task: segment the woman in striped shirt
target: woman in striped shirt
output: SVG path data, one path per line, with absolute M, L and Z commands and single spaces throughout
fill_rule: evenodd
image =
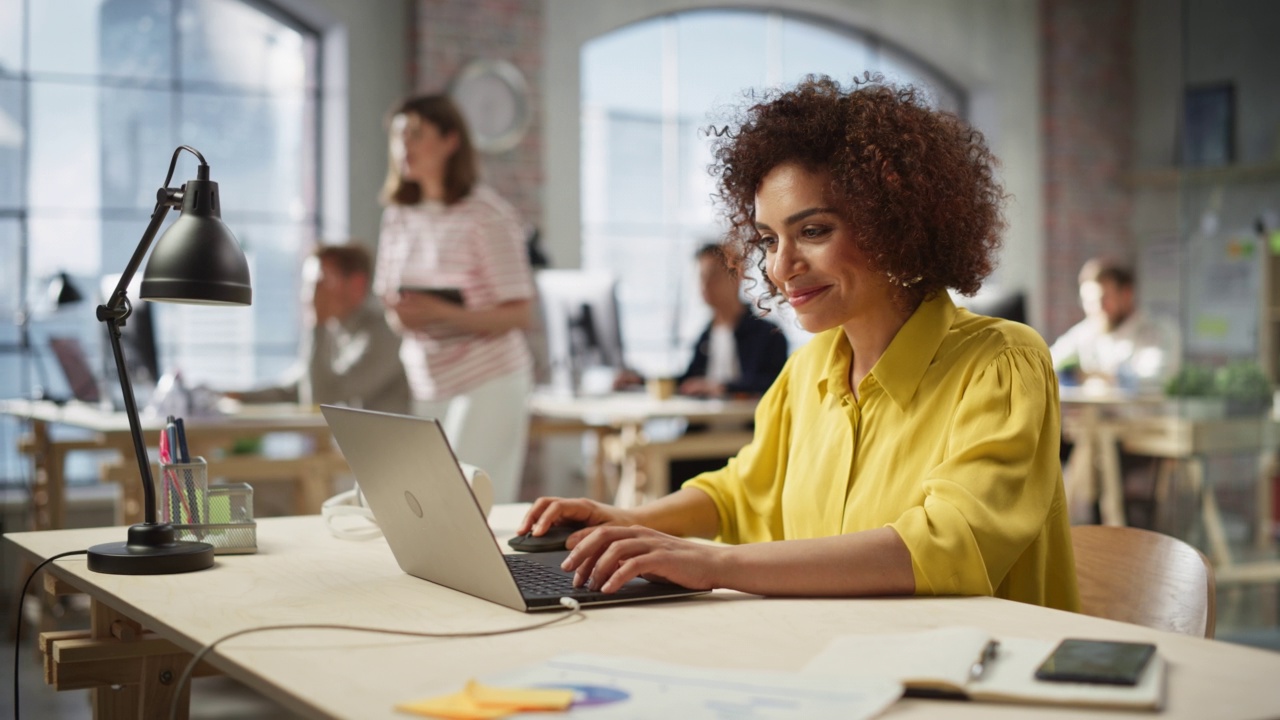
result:
M 382 199 L 385 205 L 379 240 L 375 288 L 387 307 L 389 319 L 403 336 L 400 354 L 413 391 L 415 414 L 439 418 L 458 458 L 485 470 L 493 480 L 496 502 L 517 501 L 528 428 L 526 400 L 532 386 L 532 359 L 522 331 L 531 324 L 534 287 L 524 245 L 524 233 L 515 209 L 493 190 L 479 181 L 477 160 L 461 113 L 445 95 L 408 97 L 393 110 L 390 132 L 390 165 Z

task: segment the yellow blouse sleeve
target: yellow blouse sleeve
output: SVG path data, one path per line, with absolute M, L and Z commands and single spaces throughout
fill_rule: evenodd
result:
M 696 488 L 708 494 L 716 505 L 719 517 L 719 541 L 733 544 L 783 539 L 783 525 L 781 513 L 781 499 L 786 469 L 786 454 L 791 421 L 788 406 L 788 383 L 790 375 L 788 363 L 770 388 L 761 399 L 755 411 L 753 439 L 722 469 L 701 474 L 686 482 L 682 487 Z
M 992 595 L 1018 558 L 1043 533 L 1056 488 L 1061 485 L 1059 418 L 1053 372 L 1047 353 L 1017 346 L 1004 351 L 975 376 L 957 405 L 943 461 L 928 472 L 923 484 L 924 504 L 909 509 L 892 524 L 911 552 L 917 594 L 948 595 Z

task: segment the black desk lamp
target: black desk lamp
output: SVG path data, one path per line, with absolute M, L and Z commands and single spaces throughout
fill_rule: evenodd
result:
M 214 563 L 214 547 L 204 542 L 176 541 L 173 526 L 157 523 L 156 493 L 135 400 L 121 348 L 120 330 L 132 311 L 125 291 L 143 260 L 170 207 L 181 207 L 181 215 L 159 240 L 144 272 L 140 294 L 144 300 L 197 304 L 250 305 L 252 293 L 247 263 L 238 242 L 221 220 L 217 183 L 210 181 L 208 164 L 200 153 L 187 145 L 176 148 L 163 186 L 157 193 L 157 201 L 150 223 L 109 300 L 97 308 L 97 318 L 106 324 L 121 387 L 144 492 L 144 522 L 128 528 L 128 541 L 95 545 L 88 550 L 88 569 L 98 572 L 131 575 L 168 574 L 206 569 Z M 200 160 L 196 177 L 177 189 L 169 188 L 179 154 L 185 149 Z

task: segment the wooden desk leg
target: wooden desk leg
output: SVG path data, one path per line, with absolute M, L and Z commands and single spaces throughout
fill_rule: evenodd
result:
M 133 684 L 122 684 L 105 687 L 95 687 L 90 691 L 94 720 L 134 719 L 142 717 L 140 703 L 140 686 Z M 97 640 L 110 640 L 113 636 L 113 625 L 124 629 L 124 633 L 136 636 L 142 632 L 139 624 L 94 599 L 90 609 L 91 623 L 90 638 Z M 157 713 L 145 717 L 164 717 Z
M 49 424 L 33 418 L 31 436 L 19 446 L 31 456 L 33 467 L 33 530 L 61 529 L 65 524 L 65 491 L 63 465 L 65 454 L 57 450 L 50 436 Z
M 1100 427 L 1097 431 L 1099 471 L 1100 477 L 1099 508 L 1100 520 L 1103 525 L 1118 526 L 1126 525 L 1123 482 L 1116 433 L 1108 427 Z
M 1272 525 L 1273 497 L 1273 490 L 1272 483 L 1276 473 L 1275 450 L 1267 447 L 1260 455 L 1257 477 L 1256 496 L 1256 512 L 1255 547 L 1260 550 L 1270 550 L 1273 544 Z
M 1205 526 L 1206 538 L 1215 569 L 1220 571 L 1231 567 L 1233 563 L 1221 516 L 1213 486 L 1206 480 L 1206 465 L 1203 457 L 1198 454 L 1188 458 L 1187 466 L 1193 489 L 1201 501 L 1202 520 Z

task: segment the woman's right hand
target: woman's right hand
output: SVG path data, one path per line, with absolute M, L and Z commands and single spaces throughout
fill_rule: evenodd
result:
M 567 546 L 572 548 L 596 526 L 605 525 L 632 525 L 637 523 L 631 513 L 616 507 L 585 498 L 542 497 L 537 499 L 520 524 L 516 534 L 531 533 L 535 536 L 541 536 L 555 524 L 578 523 L 586 526 L 569 537 Z

